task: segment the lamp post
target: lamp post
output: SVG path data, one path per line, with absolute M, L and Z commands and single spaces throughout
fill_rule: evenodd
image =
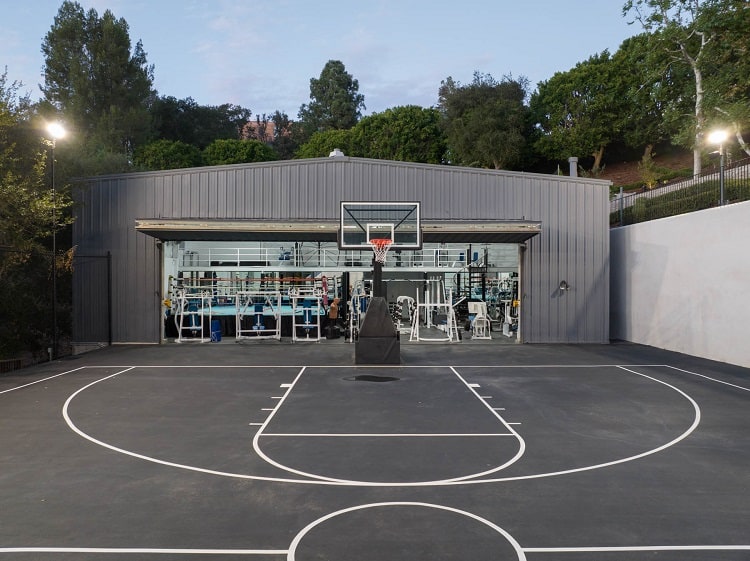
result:
M 724 195 L 724 171 L 725 163 L 724 144 L 728 138 L 728 134 L 726 130 L 715 130 L 709 134 L 708 139 L 712 144 L 716 144 L 719 146 L 720 164 L 720 197 L 719 206 L 723 206 L 725 204 Z
M 66 134 L 65 128 L 58 122 L 52 122 L 47 127 L 47 131 L 51 138 L 51 174 L 52 196 L 52 293 L 53 301 L 52 305 L 53 319 L 53 335 L 52 358 L 57 358 L 58 352 L 58 332 L 57 309 L 57 294 L 56 235 L 56 196 L 55 173 L 55 153 L 56 141 L 63 138 Z

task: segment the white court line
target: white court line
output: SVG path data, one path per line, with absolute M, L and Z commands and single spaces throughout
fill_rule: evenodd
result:
M 398 482 L 394 481 L 382 482 L 376 482 L 353 480 L 330 477 L 293 468 L 276 461 L 271 458 L 262 451 L 259 441 L 262 436 L 267 436 L 263 431 L 281 407 L 283 403 L 292 391 L 307 367 L 304 367 L 285 394 L 281 398 L 276 410 L 270 414 L 263 426 L 257 431 L 253 440 L 253 448 L 260 458 L 276 468 L 301 476 L 311 478 L 323 482 L 341 485 L 374 486 L 409 486 L 442 484 L 476 478 L 499 471 L 516 462 L 523 454 L 525 447 L 523 440 L 498 414 L 481 399 L 474 388 L 469 389 L 500 423 L 508 429 L 509 435 L 503 434 L 497 436 L 511 436 L 517 439 L 519 443 L 519 450 L 514 457 L 503 464 L 484 471 L 463 476 L 441 480 L 412 482 Z M 467 383 L 453 368 L 449 367 L 453 374 L 457 376 L 462 383 L 468 387 Z M 443 369 L 445 367 L 433 367 Z
M 488 404 L 485 400 L 459 373 L 456 368 L 451 366 L 450 369 L 453 373 L 494 417 L 500 421 L 517 440 L 519 444 L 519 449 L 514 456 L 502 465 L 468 476 L 453 478 L 447 481 L 477 480 L 477 478 L 500 471 L 517 462 L 525 454 L 526 444 L 524 440 L 505 420 L 496 410 Z
M 76 553 L 117 554 L 171 554 L 224 555 L 284 555 L 288 554 L 288 550 L 273 550 L 239 549 L 232 550 L 228 549 L 178 549 L 156 548 L 98 548 L 76 547 L 5 547 L 0 549 L 0 553 Z
M 507 477 L 502 477 L 484 479 L 427 481 L 423 482 L 356 482 L 340 480 L 300 479 L 264 476 L 220 471 L 172 462 L 126 450 L 96 439 L 80 430 L 73 422 L 68 413 L 69 405 L 77 395 L 98 383 L 135 368 L 131 366 L 122 371 L 95 381 L 81 388 L 70 396 L 63 407 L 63 417 L 70 428 L 81 437 L 100 446 L 131 457 L 174 468 L 201 473 L 248 480 L 315 485 L 370 487 L 417 487 L 469 485 L 515 481 L 552 477 L 600 469 L 632 461 L 658 453 L 678 443 L 692 434 L 700 423 L 701 413 L 697 403 L 686 393 L 663 381 L 621 366 L 616 367 L 645 378 L 667 387 L 682 395 L 692 406 L 695 414 L 693 424 L 679 436 L 663 445 L 636 455 L 604 463 L 565 470 Z M 503 419 L 485 402 L 481 402 L 500 419 Z M 296 377 L 295 383 L 304 370 L 305 366 Z M 266 420 L 261 426 L 266 425 L 270 420 Z M 426 368 L 419 365 L 412 368 Z M 336 368 L 353 368 L 341 366 Z M 515 433 L 508 425 L 509 430 Z
M 567 547 L 523 548 L 524 552 L 529 553 L 583 553 L 606 552 L 643 552 L 666 551 L 737 551 L 750 550 L 750 545 L 687 545 L 683 546 L 633 546 L 611 547 Z
M 382 438 L 393 437 L 401 438 L 416 437 L 487 437 L 510 436 L 517 436 L 512 433 L 417 433 L 264 433 L 263 436 L 286 437 L 331 437 L 335 438 L 340 437 L 344 438 L 353 437 L 357 438 L 362 437 Z
M 295 561 L 295 555 L 301 541 L 313 528 L 330 519 L 338 516 L 352 512 L 371 508 L 392 507 L 416 507 L 429 508 L 451 512 L 467 517 L 487 526 L 505 538 L 514 549 L 518 557 L 518 561 L 526 561 L 524 550 L 516 540 L 507 531 L 488 520 L 472 513 L 443 505 L 415 502 L 385 502 L 379 503 L 364 504 L 344 509 L 331 513 L 311 522 L 296 535 L 290 544 L 287 561 Z
M 745 391 L 750 391 L 750 388 L 745 387 L 734 384 L 691 371 L 668 365 L 664 365 L 669 368 L 685 373 L 700 377 L 714 382 L 722 384 L 739 389 Z
M 689 395 L 678 388 L 661 380 L 622 366 L 617 366 L 617 368 L 659 383 L 675 391 L 681 395 L 692 405 L 694 413 L 694 420 L 690 427 L 674 439 L 656 448 L 631 456 L 608 462 L 577 468 L 552 472 L 506 477 L 491 478 L 487 479 L 463 481 L 463 484 L 495 483 L 502 482 L 517 481 L 559 476 L 601 469 L 637 460 L 663 451 L 680 442 L 692 434 L 699 425 L 701 420 L 701 411 L 699 406 Z
M 560 364 L 555 365 L 545 364 L 515 365 L 500 364 L 498 365 L 314 365 L 313 368 L 344 369 L 424 369 L 453 368 L 463 369 L 474 368 L 500 368 L 504 369 L 523 368 L 593 368 L 626 366 L 627 367 L 666 367 L 670 365 L 662 364 Z M 300 369 L 301 365 L 275 365 L 271 364 L 261 365 L 254 364 L 242 365 L 157 365 L 149 364 L 143 365 L 89 365 L 81 368 L 146 368 L 150 369 L 169 368 L 201 369 L 205 368 L 216 369 Z M 283 383 L 280 387 L 285 387 Z
M 138 453 L 118 447 L 92 437 L 78 428 L 72 420 L 69 414 L 70 405 L 78 394 L 99 383 L 138 367 L 124 367 L 124 369 L 111 375 L 99 379 L 84 386 L 69 396 L 64 405 L 62 411 L 63 418 L 71 430 L 83 438 L 104 448 L 135 458 L 170 467 L 194 472 L 248 480 L 288 483 L 315 484 L 324 484 L 325 482 L 300 479 L 284 478 L 261 476 L 214 470 L 168 461 Z
M 67 371 L 54 375 L 25 384 L 4 390 L 0 391 L 0 394 L 9 393 L 7 392 L 15 391 L 27 387 L 59 377 L 68 374 L 69 374 L 83 369 L 87 367 L 81 367 L 71 370 Z
M 598 368 L 613 367 L 617 368 L 622 366 L 634 368 L 639 367 L 664 367 L 669 365 L 663 364 L 629 364 L 625 365 L 617 364 L 550 364 L 528 365 L 509 365 L 455 365 L 451 368 L 462 369 L 468 369 L 475 368 L 484 369 L 489 368 L 496 369 L 500 369 L 551 368 L 557 369 L 570 368 Z

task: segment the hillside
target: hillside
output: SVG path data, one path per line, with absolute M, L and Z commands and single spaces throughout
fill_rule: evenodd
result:
M 639 161 L 624 162 L 606 163 L 604 170 L 599 177 L 605 179 L 612 181 L 614 186 L 630 185 L 642 181 L 641 175 L 639 169 Z M 657 153 L 654 158 L 654 162 L 658 168 L 664 168 L 672 170 L 692 169 L 693 163 L 693 156 L 691 152 L 671 152 L 662 154 Z

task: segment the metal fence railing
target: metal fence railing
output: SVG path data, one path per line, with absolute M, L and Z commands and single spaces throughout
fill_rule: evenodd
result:
M 723 171 L 715 168 L 688 179 L 677 180 L 652 189 L 644 189 L 640 192 L 616 195 L 610 203 L 610 226 L 622 226 L 696 211 L 721 205 L 722 184 L 723 182 L 723 205 L 750 200 L 750 157 L 725 166 Z

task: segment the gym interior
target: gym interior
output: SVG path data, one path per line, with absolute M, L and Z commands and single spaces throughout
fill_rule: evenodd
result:
M 350 342 L 355 341 L 373 291 L 373 252 L 368 250 L 341 250 L 332 242 L 226 242 L 168 241 L 163 243 L 164 340 L 182 342 L 289 338 L 294 341 L 316 341 L 344 338 Z M 403 340 L 452 342 L 466 339 L 505 342 L 519 342 L 519 248 L 517 244 L 469 244 L 425 244 L 421 250 L 397 250 L 389 252 L 383 265 L 384 294 L 395 326 Z

